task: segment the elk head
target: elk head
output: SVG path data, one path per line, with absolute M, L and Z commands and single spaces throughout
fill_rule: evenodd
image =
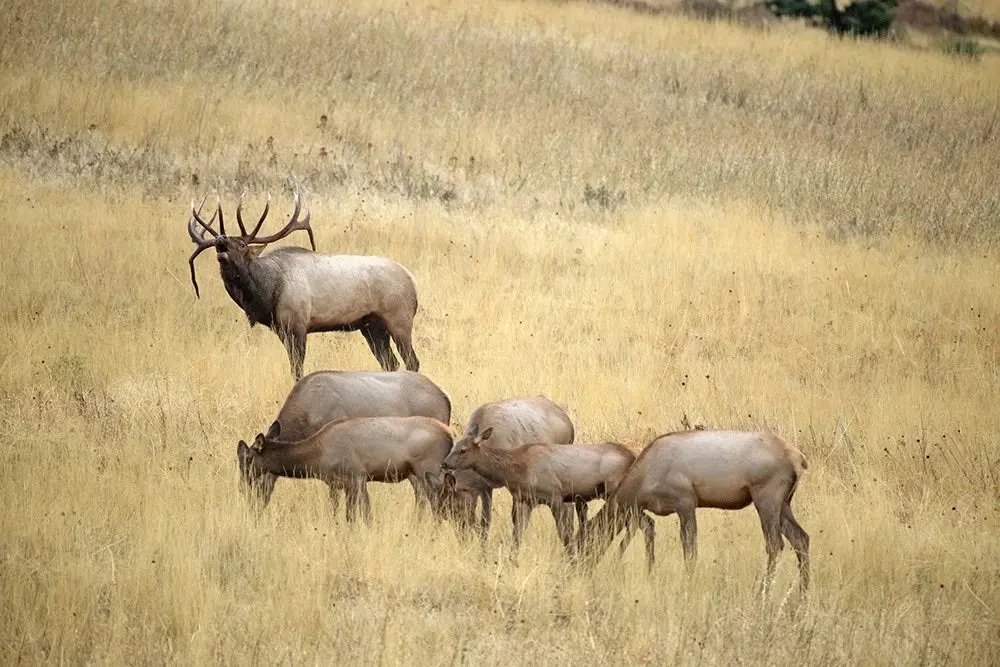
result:
M 241 489 L 245 497 L 260 510 L 266 506 L 272 493 L 276 479 L 274 475 L 269 474 L 257 463 L 256 458 L 264 452 L 269 441 L 277 438 L 280 433 L 280 425 L 276 420 L 268 430 L 267 435 L 258 433 L 251 446 L 241 439 L 238 444 L 237 457 L 241 483 Z
M 451 451 L 442 463 L 442 468 L 446 470 L 461 470 L 471 468 L 473 460 L 481 445 L 491 437 L 493 430 L 492 426 L 479 433 L 479 426 L 475 424 L 466 436 L 455 442 Z
M 216 248 L 218 262 L 224 271 L 227 267 L 243 268 L 255 259 L 267 244 L 280 240 L 296 230 L 303 230 L 307 231 L 312 249 L 316 249 L 313 233 L 310 224 L 310 212 L 307 207 L 303 220 L 298 217 L 301 209 L 300 196 L 296 191 L 293 201 L 293 212 L 287 224 L 279 232 L 259 239 L 257 235 L 269 211 L 270 199 L 269 195 L 263 212 L 251 233 L 247 233 L 242 216 L 242 195 L 236 213 L 237 223 L 240 230 L 240 236 L 227 235 L 220 201 L 216 211 L 207 223 L 199 216 L 205 200 L 196 210 L 193 201 L 188 226 L 189 235 L 197 247 L 189 259 L 191 279 L 197 296 L 200 297 L 199 288 L 196 280 L 194 260 L 203 251 L 212 247 Z M 220 231 L 216 232 L 212 225 L 217 217 Z M 206 233 L 212 237 L 206 238 Z
M 425 478 L 431 500 L 432 509 L 437 516 L 453 520 L 463 527 L 467 528 L 473 526 L 475 507 L 477 496 L 473 490 L 459 487 L 455 474 L 450 471 L 443 470 L 438 473 L 426 472 Z

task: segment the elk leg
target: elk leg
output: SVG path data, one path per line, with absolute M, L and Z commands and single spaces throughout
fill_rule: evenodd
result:
M 518 553 L 522 532 L 528 523 L 533 507 L 522 500 L 514 499 L 512 507 L 513 539 L 514 543 L 513 548 L 514 553 Z
M 482 507 L 481 510 L 480 533 L 481 542 L 485 544 L 488 538 L 492 515 L 492 489 L 486 489 L 481 492 L 480 498 Z
M 364 521 L 370 527 L 372 523 L 372 519 L 370 499 L 367 489 L 367 484 L 363 479 L 360 483 L 359 496 L 359 500 Z
M 647 560 L 647 568 L 649 572 L 652 572 L 655 562 L 655 524 L 653 519 L 640 510 L 638 517 L 638 521 L 642 527 L 645 539 L 645 545 Z
M 574 507 L 573 503 L 565 503 L 557 500 L 550 505 L 550 508 L 556 525 L 557 533 L 566 550 L 571 552 L 572 546 L 574 528 L 573 523 L 573 515 Z
M 575 500 L 575 507 L 579 524 L 579 528 L 577 532 L 577 547 L 578 551 L 582 551 L 585 543 L 586 535 L 586 526 L 588 510 L 588 503 L 580 498 Z
M 786 500 L 781 509 L 781 532 L 788 540 L 796 554 L 798 561 L 800 577 L 800 589 L 803 593 L 807 591 L 810 581 L 810 567 L 809 546 L 810 540 L 809 536 L 795 520 L 790 504 Z
M 411 335 L 412 337 L 412 319 L 405 323 L 390 321 L 386 320 L 386 325 L 399 353 L 403 360 L 407 370 L 417 372 L 419 369 L 419 361 L 412 346 Z
M 783 542 L 781 534 L 781 509 L 780 505 L 770 500 L 771 495 L 766 488 L 757 493 L 751 492 L 755 507 L 759 515 L 762 529 L 765 539 L 767 555 L 767 563 L 764 577 L 761 583 L 760 594 L 766 597 L 769 586 L 772 581 L 777 558 L 783 548 Z
M 333 482 L 329 482 L 329 497 L 333 512 L 335 514 L 339 513 L 340 501 L 340 494 L 343 489 L 341 486 Z
M 289 360 L 293 376 L 296 382 L 302 378 L 304 360 L 306 352 L 306 327 L 280 326 L 278 330 L 279 337 L 285 345 Z
M 696 513 L 694 507 L 690 507 L 683 509 L 678 509 L 677 512 L 680 522 L 680 534 L 685 561 L 689 574 L 692 572 L 697 558 L 697 530 Z
M 376 316 L 369 316 L 360 329 L 368 344 L 373 354 L 379 363 L 381 368 L 386 371 L 394 371 L 398 369 L 399 363 L 391 349 L 389 332 L 382 320 Z

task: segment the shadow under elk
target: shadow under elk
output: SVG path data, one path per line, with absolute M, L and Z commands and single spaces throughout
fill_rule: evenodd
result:
M 408 370 L 419 371 L 419 361 L 412 347 L 412 326 L 418 303 L 415 282 L 410 272 L 398 262 L 379 256 L 329 255 L 316 253 L 309 209 L 300 219 L 301 197 L 295 193 L 291 218 L 279 232 L 265 237 L 257 236 L 269 210 L 271 196 L 253 230 L 248 234 L 242 218 L 242 197 L 235 213 L 241 235 L 226 235 L 221 202 L 209 222 L 205 222 L 192 202 L 188 233 L 197 247 L 189 259 L 191 278 L 196 295 L 200 297 L 193 260 L 204 250 L 214 247 L 225 289 L 232 299 L 245 313 L 251 326 L 260 323 L 272 329 L 286 347 L 293 377 L 297 380 L 302 377 L 307 333 L 360 330 L 383 370 L 396 371 L 400 364 L 390 348 L 391 337 Z M 297 230 L 307 230 L 312 250 L 288 245 L 262 254 L 264 246 L 282 239 Z M 211 226 L 217 218 L 219 227 L 218 232 Z

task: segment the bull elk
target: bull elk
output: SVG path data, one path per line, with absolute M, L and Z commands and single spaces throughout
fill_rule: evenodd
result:
M 252 487 L 261 473 L 297 478 L 314 478 L 347 489 L 347 520 L 353 523 L 359 510 L 367 523 L 371 524 L 371 511 L 367 485 L 369 481 L 396 483 L 407 478 L 418 492 L 418 500 L 426 499 L 439 515 L 445 490 L 436 484 L 441 463 L 451 449 L 454 433 L 448 425 L 427 417 L 379 417 L 339 420 L 328 423 L 310 437 L 296 441 L 281 438 L 281 427 L 278 421 L 273 422 L 266 435 L 258 433 L 252 445 L 239 440 L 237 454 L 240 472 L 245 486 Z
M 194 259 L 204 250 L 214 247 L 225 289 L 235 303 L 245 312 L 251 327 L 259 323 L 271 328 L 286 347 L 292 374 L 296 380 L 301 378 L 306 349 L 306 334 L 317 332 L 360 330 L 383 370 L 393 371 L 399 368 L 399 362 L 389 346 L 391 337 L 408 370 L 417 371 L 420 363 L 412 347 L 412 326 L 417 307 L 416 285 L 409 271 L 395 261 L 378 256 L 327 255 L 316 252 L 308 207 L 302 219 L 300 195 L 295 193 L 291 218 L 279 232 L 265 237 L 257 236 L 269 211 L 270 196 L 253 230 L 248 234 L 242 218 L 242 197 L 236 212 L 240 236 L 227 235 L 220 201 L 211 219 L 206 223 L 192 202 L 188 233 L 196 248 L 189 260 L 191 279 L 197 296 L 201 297 L 195 275 Z M 264 246 L 284 238 L 296 230 L 307 230 L 312 250 L 285 246 L 261 255 Z M 211 226 L 218 218 L 219 232 Z
M 492 429 L 488 447 L 495 449 L 512 449 L 531 443 L 567 444 L 573 442 L 575 435 L 573 424 L 563 408 L 544 396 L 530 396 L 491 402 L 478 407 L 469 417 L 463 437 L 455 445 L 464 446 L 477 438 L 487 429 Z M 466 514 L 473 514 L 477 496 L 481 503 L 480 535 L 484 541 L 487 537 L 492 518 L 492 491 L 504 483 L 490 481 L 472 469 L 454 472 L 465 492 L 458 495 L 474 505 L 466 510 Z M 561 541 L 568 545 L 573 537 L 573 505 L 554 504 L 550 506 Z M 534 505 L 522 509 L 516 502 L 512 510 L 515 544 L 520 540 L 520 529 L 526 525 Z
M 445 392 L 429 379 L 421 374 L 408 371 L 389 372 L 373 371 L 320 371 L 305 376 L 295 384 L 275 418 L 281 425 L 283 439 L 295 441 L 310 437 L 329 422 L 349 418 L 422 416 L 448 424 L 451 416 L 451 403 Z M 251 481 L 247 489 L 261 510 L 268 504 L 278 475 L 262 469 Z M 336 509 L 343 486 L 334 478 L 327 481 L 330 486 L 330 499 Z
M 799 451 L 776 435 L 770 433 L 694 430 L 663 435 L 652 441 L 641 453 L 606 504 L 589 523 L 583 540 L 585 554 L 593 559 L 600 557 L 623 528 L 633 531 L 636 523 L 647 521 L 644 510 L 663 517 L 676 512 L 680 521 L 680 535 L 685 559 L 692 568 L 697 556 L 696 507 L 741 510 L 752 503 L 757 510 L 766 542 L 767 564 L 760 592 L 765 593 L 772 579 L 777 557 L 783 548 L 783 536 L 788 539 L 797 556 L 801 590 L 807 590 L 809 583 L 809 536 L 796 521 L 790 506 L 799 481 L 807 466 L 806 459 Z M 653 566 L 653 550 L 647 546 L 647 566 Z
M 466 437 L 457 442 L 442 464 L 445 470 L 473 470 L 494 486 L 506 486 L 513 497 L 514 549 L 518 548 L 521 534 L 533 507 L 542 503 L 552 508 L 558 523 L 563 515 L 557 512 L 567 503 L 575 504 L 581 525 L 578 541 L 584 537 L 588 502 L 614 493 L 636 456 L 624 446 L 616 443 L 582 444 L 562 444 L 534 443 L 511 449 L 502 449 L 487 446 L 494 430 L 491 426 L 472 438 Z M 560 535 L 564 535 L 565 527 L 560 526 Z

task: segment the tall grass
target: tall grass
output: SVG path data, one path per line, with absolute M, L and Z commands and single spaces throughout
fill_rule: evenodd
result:
M 836 39 L 792 28 L 757 31 L 569 4 L 247 2 L 4 3 L 0 37 L 0 298 L 5 316 L 0 327 L 0 559 L 0 656 L 4 662 L 530 663 L 591 661 L 804 664 L 992 664 L 998 661 L 1000 470 L 996 213 L 998 80 L 987 63 L 963 66 L 943 56 Z M 272 189 L 279 218 L 293 181 L 306 190 L 321 250 L 392 256 L 413 270 L 421 295 L 414 342 L 424 371 L 451 395 L 458 424 L 484 400 L 540 392 L 568 405 L 582 441 L 615 438 L 636 448 L 685 421 L 720 428 L 773 428 L 795 442 L 811 462 L 795 510 L 812 537 L 815 587 L 808 600 L 797 596 L 794 557 L 782 557 L 775 594 L 763 603 L 752 595 L 765 556 L 754 513 L 703 512 L 696 577 L 684 578 L 674 518 L 659 519 L 658 567 L 646 576 L 639 547 L 584 574 L 563 561 L 550 519 L 536 515 L 519 558 L 512 561 L 504 498 L 486 550 L 414 511 L 409 488 L 373 488 L 374 525 L 351 527 L 329 510 L 316 483 L 282 481 L 264 517 L 250 515 L 236 489 L 235 444 L 269 425 L 291 385 L 284 350 L 271 332 L 248 327 L 221 287 L 211 259 L 198 259 L 203 297 L 196 301 L 187 276 L 186 203 L 217 188 L 228 208 L 245 187 L 252 208 Z M 311 336 L 306 369 L 377 367 L 360 335 Z

